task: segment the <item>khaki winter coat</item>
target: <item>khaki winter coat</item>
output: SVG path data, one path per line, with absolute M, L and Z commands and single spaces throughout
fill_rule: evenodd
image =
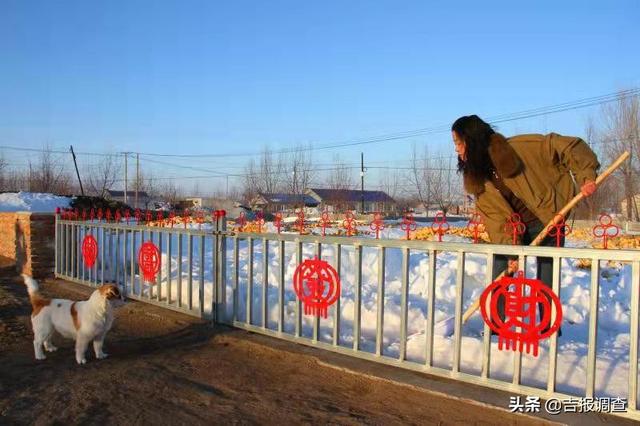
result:
M 586 143 L 579 138 L 563 136 L 552 133 L 547 135 L 531 134 L 515 136 L 508 139 L 497 133 L 492 136 L 489 149 L 489 155 L 497 172 L 514 195 L 523 201 L 529 210 L 544 224 L 548 223 L 554 216 L 577 193 L 571 174 L 573 174 L 579 188 L 587 181 L 595 181 L 597 168 L 601 167 L 596 156 Z M 491 181 L 478 182 L 465 175 L 464 180 L 465 191 L 476 196 L 476 207 L 482 218 L 492 243 L 501 244 L 512 244 L 512 237 L 505 233 L 505 223 L 514 211 Z

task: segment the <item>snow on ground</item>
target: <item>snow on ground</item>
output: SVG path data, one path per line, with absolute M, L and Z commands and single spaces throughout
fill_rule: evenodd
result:
M 5 212 L 16 212 L 20 211 L 54 213 L 57 207 L 63 208 L 69 206 L 72 198 L 57 196 L 52 194 L 46 193 L 19 192 L 17 193 L 4 193 L 0 194 L 0 211 Z
M 602 262 L 599 281 L 598 329 L 596 375 L 596 396 L 628 397 L 630 330 L 631 265 L 627 264 Z M 582 396 L 586 382 L 590 289 L 590 270 L 577 268 L 578 259 L 566 258 L 562 260 L 560 296 L 563 308 L 562 336 L 558 337 L 556 390 Z M 409 284 L 407 338 L 407 360 L 424 363 L 426 347 L 425 335 L 427 311 L 427 278 L 429 274 L 429 260 L 427 251 L 411 250 L 409 261 Z M 436 260 L 435 328 L 433 360 L 435 366 L 451 369 L 453 357 L 453 337 L 444 335 L 437 323 L 455 314 L 457 253 L 438 252 Z M 386 252 L 384 295 L 383 355 L 398 358 L 400 349 L 401 287 L 402 250 L 388 248 Z M 378 252 L 376 248 L 364 247 L 362 257 L 361 326 L 361 351 L 375 352 L 378 282 Z M 343 245 L 341 254 L 340 345 L 352 347 L 355 291 L 355 251 L 353 246 Z M 174 302 L 178 293 L 178 277 L 182 277 L 181 292 L 182 302 L 187 304 L 189 268 L 187 236 L 182 236 L 182 261 L 178 262 L 178 236 L 173 234 L 171 256 L 167 251 L 167 237 L 162 237 L 162 280 L 160 288 L 164 297 L 170 287 Z M 197 236 L 193 238 L 192 287 L 192 304 L 198 306 L 198 286 L 203 270 L 205 312 L 210 312 L 213 286 L 213 247 L 211 237 L 204 240 L 204 266 L 200 263 L 201 241 Z M 475 375 L 481 374 L 483 320 L 477 312 L 463 327 L 461 358 L 461 371 Z M 485 255 L 468 254 L 465 259 L 463 310 L 479 297 L 484 288 L 487 260 Z M 268 251 L 267 328 L 276 329 L 278 317 L 279 245 L 270 243 Z M 522 354 L 522 384 L 546 389 L 549 341 L 542 341 L 538 358 Z M 285 247 L 285 268 L 284 331 L 294 333 L 296 297 L 291 284 L 296 265 L 295 243 L 286 242 Z M 261 325 L 262 309 L 263 257 L 265 253 L 262 240 L 257 238 L 254 242 L 252 324 Z M 238 320 L 245 321 L 249 271 L 249 249 L 247 240 L 239 240 L 239 255 Z M 514 352 L 497 350 L 497 338 L 493 336 L 491 348 L 491 377 L 511 382 Z M 227 245 L 226 282 L 227 317 L 231 318 L 233 302 L 233 242 L 230 238 Z M 125 246 L 121 237 L 119 252 L 119 276 L 126 269 L 128 286 L 131 292 L 131 241 Z M 319 340 L 332 343 L 334 307 L 330 307 L 328 319 L 321 319 Z M 333 244 L 322 248 L 322 258 L 335 266 L 336 254 Z M 313 317 L 303 315 L 302 336 L 312 337 Z M 397 227 L 387 227 L 384 238 L 401 238 L 406 234 Z M 315 256 L 315 244 L 303 244 L 303 259 Z M 529 256 L 525 273 L 530 277 L 535 276 L 535 258 Z M 142 293 L 156 295 L 157 287 L 143 284 Z M 134 273 L 134 291 L 140 291 L 140 276 Z M 570 240 L 568 246 L 585 247 L 587 242 Z M 106 277 L 114 272 L 106 255 Z M 445 241 L 464 241 L 463 237 L 445 236 Z M 166 274 L 168 261 L 171 283 L 168 287 Z M 135 253 L 142 241 L 137 232 Z M 128 255 L 126 266 L 122 257 L 123 249 Z M 154 241 L 158 246 L 158 233 L 154 233 Z M 115 254 L 115 244 L 109 253 Z M 98 243 L 102 246 L 101 234 Z

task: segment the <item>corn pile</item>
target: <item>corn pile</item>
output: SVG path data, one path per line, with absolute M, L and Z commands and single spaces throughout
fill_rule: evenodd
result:
M 424 227 L 415 231 L 410 234 L 412 240 L 437 240 L 438 236 L 430 227 Z M 473 231 L 466 228 L 459 228 L 451 227 L 448 231 L 444 232 L 444 235 L 454 235 L 467 238 L 472 241 L 474 236 Z M 489 238 L 487 233 L 485 230 L 483 225 L 479 225 L 478 242 L 489 243 Z

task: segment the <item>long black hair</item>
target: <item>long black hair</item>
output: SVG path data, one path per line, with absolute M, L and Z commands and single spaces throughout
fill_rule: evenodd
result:
M 480 183 L 490 176 L 493 165 L 489 155 L 489 148 L 491 137 L 495 132 L 491 126 L 476 115 L 470 115 L 458 118 L 453 124 L 451 130 L 455 132 L 459 138 L 465 143 L 466 151 L 465 159 L 458 158 L 458 171 Z

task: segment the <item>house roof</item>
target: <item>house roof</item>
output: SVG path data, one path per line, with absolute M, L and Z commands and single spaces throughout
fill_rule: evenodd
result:
M 318 205 L 318 201 L 314 198 L 306 194 L 299 194 L 273 193 L 258 193 L 263 198 L 270 204 L 286 204 L 290 205 L 299 204 L 303 202 L 307 206 L 314 206 Z
M 120 191 L 108 190 L 108 194 L 113 197 L 124 197 L 124 191 Z M 148 197 L 148 194 L 144 191 L 138 191 L 138 197 Z M 135 199 L 136 192 L 134 191 L 127 191 L 127 197 L 134 197 Z
M 364 194 L 364 202 L 378 202 L 395 203 L 395 200 L 383 191 L 368 191 L 341 189 L 333 189 L 311 188 L 308 190 L 311 191 L 321 199 L 319 201 L 329 202 L 329 201 L 352 202 L 358 202 L 362 201 L 362 197 Z

